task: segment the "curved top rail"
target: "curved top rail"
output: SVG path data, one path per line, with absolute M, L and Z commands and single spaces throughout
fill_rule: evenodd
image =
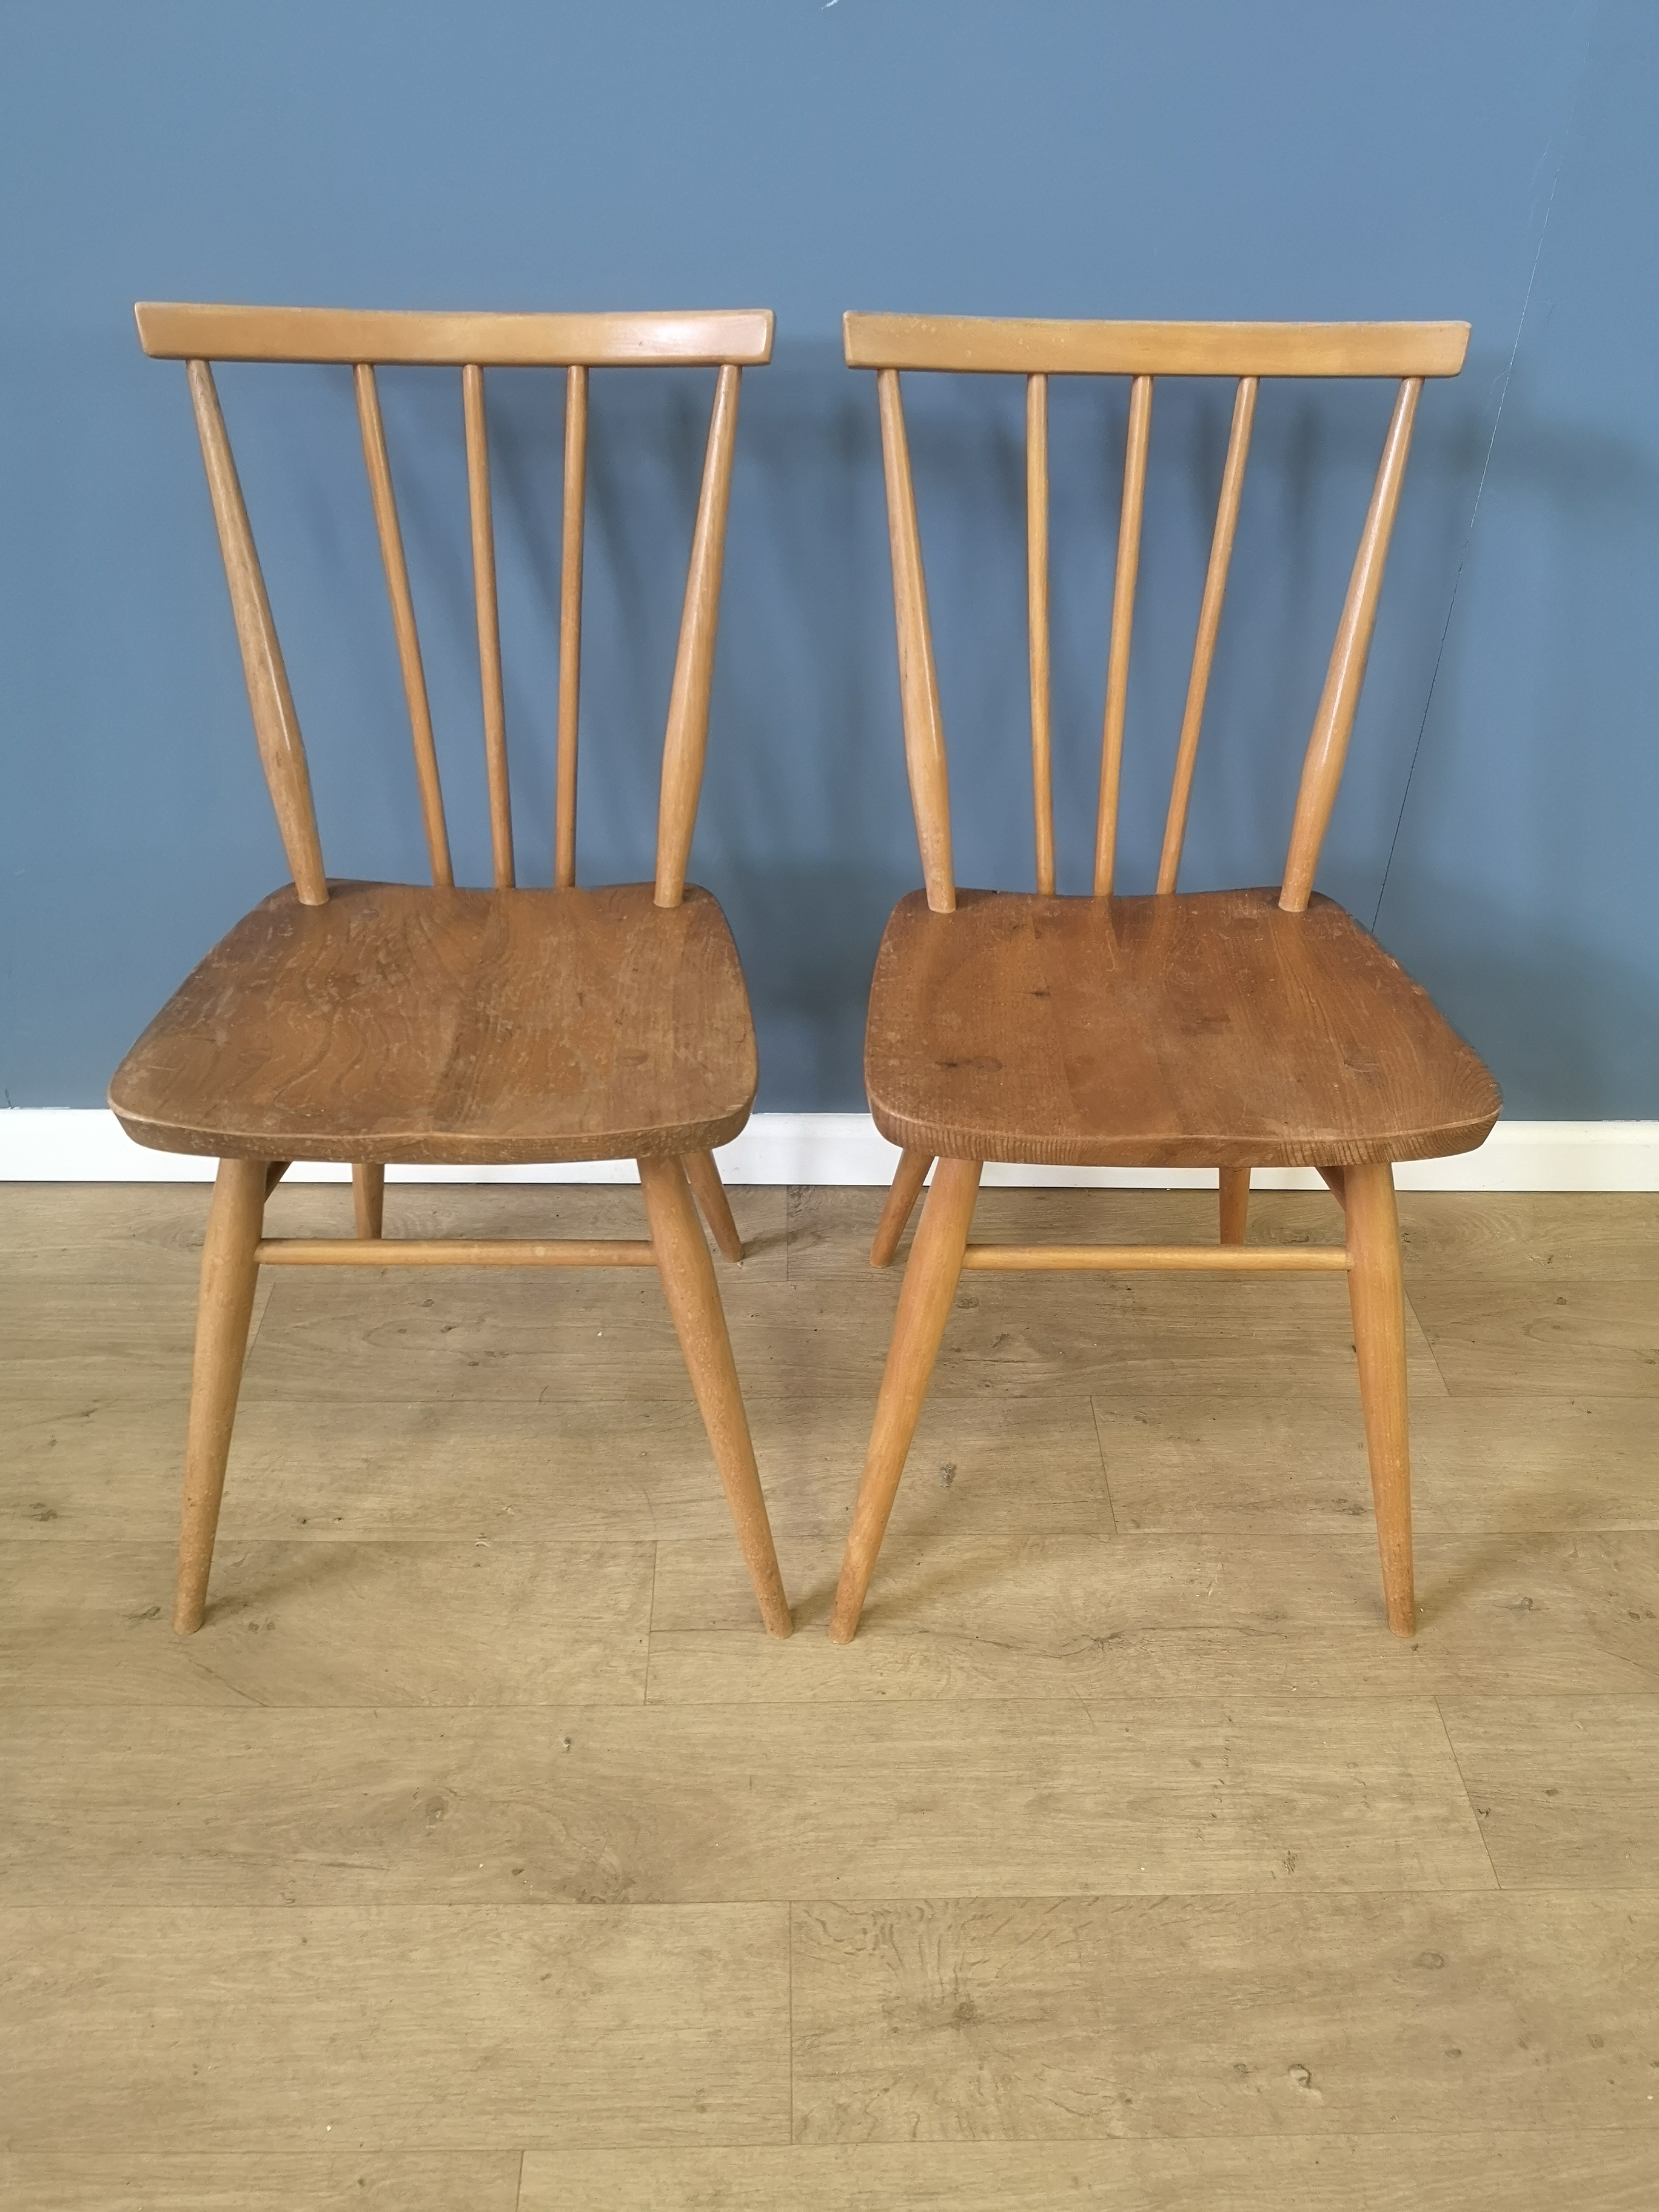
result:
M 316 363 L 506 366 L 761 365 L 769 360 L 775 321 L 771 310 L 571 313 L 426 313 L 206 304 L 139 302 L 134 311 L 143 349 L 150 357 Z
M 1096 321 L 865 313 L 853 312 L 843 316 L 846 363 L 851 368 L 1054 374 L 1431 377 L 1455 375 L 1462 368 L 1469 333 L 1468 323 L 1270 323 Z

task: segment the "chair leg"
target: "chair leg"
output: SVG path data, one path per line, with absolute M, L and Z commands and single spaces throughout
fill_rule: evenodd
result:
M 842 1563 L 829 1633 L 840 1644 L 853 1639 L 956 1290 L 981 1173 L 981 1162 L 940 1159 L 906 1268 L 864 1471 Z
M 742 1263 L 745 1250 L 735 1223 L 719 1170 L 709 1152 L 688 1153 L 684 1159 L 684 1170 L 700 1210 L 722 1255 L 734 1263 Z
M 219 1165 L 204 1247 L 187 1437 L 173 1626 L 179 1634 L 193 1633 L 202 1624 L 227 1462 L 258 1273 L 255 1250 L 260 1237 L 269 1163 L 226 1158 Z
M 1409 1438 L 1404 1303 L 1395 1194 L 1389 1163 L 1348 1167 L 1344 1176 L 1350 1292 L 1363 1411 L 1389 1625 L 1398 1636 L 1411 1636 L 1415 1627 L 1410 1491 Z
M 787 1637 L 793 1627 L 780 1573 L 714 1271 L 682 1163 L 672 1158 L 639 1160 L 639 1171 L 659 1276 L 766 1628 L 775 1636 Z
M 1340 1166 L 1321 1166 L 1316 1170 L 1339 1203 L 1346 1207 L 1345 1170 Z
M 890 1265 L 933 1162 L 933 1157 L 922 1152 L 905 1149 L 902 1154 L 880 1218 L 870 1255 L 871 1265 L 878 1268 Z
M 1250 1169 L 1222 1167 L 1219 1170 L 1219 1242 L 1224 1245 L 1241 1245 L 1245 1243 L 1250 1194 Z
M 383 1232 L 386 1168 L 383 1164 L 358 1163 L 352 1165 L 352 1178 L 356 1235 L 362 1239 L 380 1239 Z

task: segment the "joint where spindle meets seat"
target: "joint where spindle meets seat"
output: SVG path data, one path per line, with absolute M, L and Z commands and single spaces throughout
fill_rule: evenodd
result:
M 1492 1076 L 1380 945 L 1313 884 L 1355 716 L 1423 382 L 1460 371 L 1469 332 L 1463 323 L 1306 325 L 1053 321 L 850 313 L 844 320 L 847 363 L 876 372 L 887 490 L 903 736 L 924 886 L 895 908 L 878 951 L 866 1025 L 866 1083 L 876 1127 L 902 1154 L 870 1257 L 890 1261 L 931 1166 L 933 1176 L 911 1250 L 831 1620 L 836 1641 L 854 1634 L 960 1273 L 1109 1270 L 1341 1274 L 1348 1278 L 1389 1626 L 1406 1633 L 1413 1623 L 1403 1317 L 1392 1163 L 1467 1150 L 1485 1139 L 1500 1105 Z M 1267 888 L 1182 894 L 1180 868 L 1263 378 L 1388 377 L 1399 386 L 1306 752 L 1281 882 Z M 1026 398 L 1027 611 L 1036 893 L 959 887 L 954 876 L 947 758 L 900 380 L 905 372 L 1022 375 Z M 1156 382 L 1170 377 L 1237 380 L 1153 894 L 1125 897 L 1117 889 L 1119 800 Z M 1109 635 L 1091 895 L 1060 896 L 1054 869 L 1048 515 L 1050 380 L 1082 374 L 1128 379 L 1127 423 Z M 1001 1246 L 968 1242 L 981 1170 L 987 1161 L 1089 1167 L 1212 1167 L 1219 1176 L 1218 1241 L 1214 1247 Z M 1253 1245 L 1247 1239 L 1251 1168 L 1315 1166 L 1343 1206 L 1345 1243 L 1327 1249 Z
M 785 1636 L 791 1626 L 716 1280 L 697 1209 L 728 1260 L 744 1250 L 712 1152 L 746 1124 L 757 1082 L 752 1019 L 732 935 L 715 901 L 685 878 L 703 771 L 741 371 L 770 358 L 769 311 L 643 314 L 441 314 L 146 303 L 136 313 L 146 351 L 185 361 L 260 754 L 294 883 L 258 905 L 207 955 L 121 1063 L 109 1096 L 123 1127 L 138 1143 L 220 1160 L 204 1255 L 174 1621 L 182 1632 L 199 1627 L 258 1267 L 656 1267 L 766 1627 Z M 431 885 L 332 880 L 325 874 L 305 749 L 210 364 L 216 359 L 349 366 L 411 738 Z M 649 364 L 713 368 L 714 392 L 665 732 L 653 882 L 584 888 L 576 884 L 576 799 L 589 372 Z M 492 887 L 457 885 L 425 670 L 375 371 L 385 363 L 459 370 Z M 552 886 L 524 886 L 515 859 L 485 371 L 504 365 L 562 369 L 565 412 Z M 647 1239 L 403 1238 L 385 1233 L 386 1163 L 507 1165 L 610 1159 L 636 1161 L 649 1232 Z M 349 1161 L 356 1237 L 267 1237 L 264 1210 L 289 1161 Z

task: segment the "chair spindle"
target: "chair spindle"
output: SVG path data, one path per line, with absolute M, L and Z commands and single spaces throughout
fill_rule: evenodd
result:
M 258 750 L 298 899 L 307 906 L 326 904 L 328 893 L 303 741 L 210 362 L 194 358 L 188 362 L 187 374 L 228 581 Z
M 515 883 L 485 407 L 483 371 L 477 364 L 466 364 L 462 371 L 472 554 L 495 886 L 509 889 Z
M 681 903 L 703 770 L 741 374 L 739 368 L 726 363 L 719 371 L 696 524 L 665 740 L 660 793 L 654 902 L 668 908 Z
M 568 368 L 565 425 L 555 835 L 555 887 L 569 888 L 575 883 L 575 813 L 576 806 L 588 371 L 580 364 Z
M 1311 894 L 1322 842 L 1337 794 L 1363 679 L 1423 380 L 1413 375 L 1401 381 L 1336 635 L 1325 684 L 1305 757 L 1279 905 L 1288 913 L 1305 912 Z
M 1138 374 L 1132 383 L 1109 660 L 1094 879 L 1094 896 L 1109 896 L 1113 887 L 1121 768 L 1135 594 L 1140 547 L 1147 451 L 1151 428 L 1153 378 Z
M 434 885 L 452 887 L 453 876 L 423 664 L 406 565 L 374 367 L 362 362 L 354 368 L 354 380 L 368 477 L 389 594 L 394 631 L 408 708 L 426 839 Z
M 1028 615 L 1036 889 L 1040 896 L 1053 896 L 1055 889 L 1051 754 L 1051 708 L 1048 540 L 1048 378 L 1037 373 L 1027 378 L 1026 438 L 1028 573 Z
M 884 368 L 877 376 L 890 526 L 904 747 L 928 906 L 933 912 L 953 912 L 956 906 L 946 754 L 929 624 L 925 578 L 898 372 Z
M 1159 894 L 1171 894 L 1176 890 L 1196 757 L 1227 583 L 1259 386 L 1256 376 L 1245 376 L 1238 383 L 1178 747 L 1157 886 Z

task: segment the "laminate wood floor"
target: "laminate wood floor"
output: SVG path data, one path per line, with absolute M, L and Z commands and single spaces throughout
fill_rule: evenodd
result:
M 798 1634 L 763 1634 L 654 1277 L 622 1273 L 269 1273 L 260 1289 L 206 1626 L 178 1640 L 167 1615 L 204 1188 L 0 1188 L 0 2200 L 10 2212 L 1045 2212 L 1049 2206 L 1128 2212 L 1650 2212 L 1659 2191 L 1659 1198 L 1404 1196 L 1421 1626 L 1407 1644 L 1384 1628 L 1346 1314 L 1340 1281 L 975 1277 L 964 1282 L 857 1642 L 837 1651 L 823 1631 L 898 1285 L 865 1265 L 878 1191 L 735 1191 L 750 1259 L 720 1273 Z M 393 1187 L 394 1234 L 642 1234 L 634 1190 Z M 977 1233 L 1081 1243 L 1214 1237 L 1207 1194 L 988 1191 Z M 1321 1196 L 1258 1195 L 1253 1238 L 1334 1241 L 1335 1209 Z M 337 1233 L 348 1194 L 283 1186 L 273 1233 Z

